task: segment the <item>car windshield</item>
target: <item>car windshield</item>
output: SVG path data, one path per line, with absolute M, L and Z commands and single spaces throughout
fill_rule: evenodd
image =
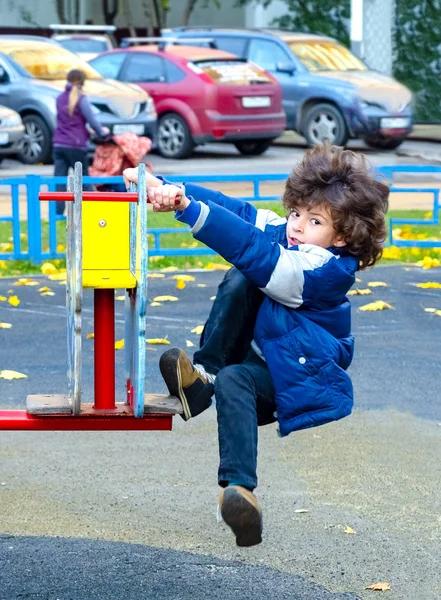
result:
M 312 72 L 323 71 L 342 71 L 367 70 L 366 65 L 346 48 L 341 45 L 331 41 L 313 40 L 305 41 L 292 41 L 288 43 L 293 52 L 307 69 Z
M 86 62 L 78 56 L 57 45 L 48 43 L 43 45 L 30 45 L 26 47 L 22 44 L 19 46 L 15 44 L 11 45 L 2 44 L 1 51 L 7 55 L 27 71 L 33 78 L 48 80 L 57 80 L 66 79 L 68 72 L 73 69 L 80 69 L 85 73 L 87 79 L 102 79 L 101 75 Z
M 81 53 L 99 53 L 107 51 L 109 49 L 107 44 L 105 40 L 89 39 L 60 39 L 56 41 L 63 47 L 72 52 Z
M 272 83 L 273 81 L 269 74 L 259 67 L 246 61 L 234 60 L 213 60 L 195 61 L 193 64 L 200 69 L 216 83 L 222 85 L 246 85 L 258 83 Z

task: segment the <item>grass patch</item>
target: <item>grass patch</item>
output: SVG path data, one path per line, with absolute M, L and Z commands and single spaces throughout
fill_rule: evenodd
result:
M 213 263 L 227 264 L 219 255 L 199 255 L 193 256 L 153 257 L 149 258 L 149 268 L 153 270 L 174 266 L 180 269 L 201 268 L 208 267 Z M 385 255 L 381 262 L 387 264 L 398 262 L 414 263 L 421 260 L 425 257 L 441 258 L 441 248 L 399 248 L 393 247 L 385 250 Z M 394 228 L 394 236 L 403 239 L 420 239 L 441 238 L 441 225 L 405 225 L 397 224 Z M 161 234 L 161 248 L 201 248 L 205 246 L 198 242 L 188 233 Z M 40 265 L 34 265 L 28 261 L 0 260 L 0 276 L 40 273 Z M 149 212 L 149 228 L 182 228 L 183 224 L 176 221 L 172 213 L 157 213 Z M 417 219 L 431 219 L 433 214 L 422 210 L 411 210 L 409 211 L 390 211 L 387 216 L 388 226 L 390 218 Z M 0 222 L 0 251 L 7 252 L 12 250 L 12 224 L 5 222 Z M 64 251 L 66 240 L 65 222 L 58 222 L 57 227 L 57 241 L 60 251 Z M 273 202 L 255 202 L 258 208 L 270 209 L 281 215 L 285 214 L 279 201 Z M 20 224 L 21 236 L 21 247 L 24 252 L 28 246 L 27 233 L 27 223 L 23 220 Z M 49 246 L 49 230 L 47 222 L 42 222 L 42 229 L 43 248 L 47 250 Z M 65 268 L 65 260 L 54 260 L 49 260 L 60 268 Z M 149 247 L 154 248 L 154 236 L 149 234 Z

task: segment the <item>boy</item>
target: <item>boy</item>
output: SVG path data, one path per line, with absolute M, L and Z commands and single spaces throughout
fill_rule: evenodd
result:
M 350 414 L 353 402 L 352 384 L 346 371 L 353 357 L 353 337 L 350 330 L 350 306 L 346 294 L 354 282 L 356 271 L 373 265 L 381 256 L 381 244 L 386 234 L 384 217 L 387 210 L 389 189 L 370 174 L 363 157 L 346 150 L 326 144 L 306 151 L 304 158 L 287 179 L 282 200 L 288 216 L 283 218 L 268 210 L 259 210 L 251 205 L 194 185 L 178 187 L 148 176 L 148 195 L 155 211 L 176 211 L 176 218 L 188 224 L 195 238 L 206 244 L 235 266 L 222 283 L 205 328 L 203 342 L 192 363 L 178 347 L 165 352 L 160 359 L 160 370 L 170 393 L 181 398 L 185 419 L 195 416 L 210 406 L 213 392 L 216 398 L 220 460 L 218 479 L 222 490 L 219 502 L 222 519 L 233 529 L 238 546 L 251 546 L 261 542 L 262 513 L 254 491 L 257 485 L 257 427 L 278 420 L 280 435 L 284 436 L 296 430 L 324 424 Z M 136 170 L 126 170 L 125 182 L 136 181 Z

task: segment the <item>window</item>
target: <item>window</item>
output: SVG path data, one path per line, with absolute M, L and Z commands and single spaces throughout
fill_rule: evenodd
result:
M 288 54 L 276 43 L 270 40 L 252 39 L 248 55 L 248 59 L 269 71 L 276 71 L 276 64 L 279 62 L 291 62 Z
M 194 63 L 198 68 L 202 69 L 207 76 L 212 80 L 219 85 L 248 85 L 258 83 L 272 83 L 270 76 L 258 66 L 254 65 L 247 61 L 243 61 L 238 59 L 226 59 L 222 60 L 215 60 L 195 61 Z
M 35 78 L 47 80 L 65 80 L 70 69 L 79 69 L 85 72 L 87 79 L 102 79 L 101 75 L 85 61 L 78 56 L 68 51 L 57 44 L 47 43 L 39 43 L 31 42 L 29 43 L 12 41 L 7 44 L 2 44 L 2 53 L 7 55 L 27 71 L 29 75 Z
M 214 38 L 217 48 L 221 50 L 230 52 L 237 55 L 241 57 L 245 57 L 245 47 L 247 39 L 236 36 L 232 37 L 222 36 L 215 36 Z
M 148 53 L 130 53 L 123 75 L 124 81 L 131 82 L 165 82 L 164 71 L 164 67 L 162 58 Z
M 109 50 L 107 43 L 103 40 L 91 39 L 75 39 L 72 38 L 68 39 L 61 39 L 57 40 L 59 44 L 69 51 L 77 53 L 100 53 Z
M 165 66 L 166 76 L 168 83 L 174 83 L 180 81 L 186 77 L 185 73 L 176 65 L 168 60 L 164 61 Z
M 124 61 L 126 58 L 126 53 L 114 53 L 94 59 L 89 63 L 105 78 L 117 79 Z
M 322 71 L 350 71 L 367 70 L 366 65 L 345 47 L 334 42 L 318 40 L 310 40 L 299 42 L 289 42 L 289 46 L 305 67 L 313 72 Z

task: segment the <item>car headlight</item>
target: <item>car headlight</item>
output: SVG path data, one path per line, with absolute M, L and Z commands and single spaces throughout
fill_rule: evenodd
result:
M 4 127 L 17 127 L 23 124 L 20 116 L 18 114 L 16 115 L 10 115 L 5 117 L 1 119 L 1 125 Z
M 154 102 L 151 98 L 147 100 L 146 105 L 145 111 L 148 115 L 152 117 L 156 117 L 157 116 L 156 109 L 154 103 Z

